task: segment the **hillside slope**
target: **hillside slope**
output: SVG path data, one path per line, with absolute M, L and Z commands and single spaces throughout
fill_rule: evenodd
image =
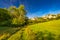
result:
M 33 34 L 39 32 L 40 31 L 45 32 L 43 31 L 47 31 L 57 35 L 60 35 L 60 31 L 59 33 L 60 29 L 60 20 L 54 20 L 52 21 L 47 22 L 43 23 L 40 23 L 32 25 L 30 25 L 25 28 L 24 28 L 21 30 L 17 32 L 9 38 L 7 39 L 10 40 L 33 40 L 35 35 Z M 58 39 L 57 38 L 57 40 L 58 40 Z M 59 38 L 59 40 L 60 40 L 60 39 Z
M 58 34 L 60 34 L 59 30 L 60 32 L 60 20 L 54 20 L 52 21 L 47 22 L 43 23 L 40 23 L 29 26 L 28 27 L 35 31 L 45 31 L 43 30 L 48 31 Z

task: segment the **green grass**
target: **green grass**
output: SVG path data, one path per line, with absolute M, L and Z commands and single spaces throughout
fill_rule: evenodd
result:
M 22 39 L 22 40 L 31 40 L 34 39 L 33 37 L 35 37 L 34 33 L 37 33 L 41 31 L 41 32 L 45 32 L 46 31 L 47 32 L 47 31 L 52 33 L 54 33 L 51 35 L 56 34 L 56 35 L 60 35 L 60 20 L 53 20 L 54 21 L 44 22 L 44 23 L 38 23 L 39 24 L 29 25 L 26 28 L 24 28 L 21 30 L 17 32 L 13 35 L 8 40 L 12 40 L 13 39 L 13 40 L 16 40 L 17 39 L 17 40 L 21 40 Z M 23 36 L 21 37 L 21 35 Z M 56 40 L 58 40 L 57 38 Z M 22 37 L 24 37 L 22 38 Z M 30 39 L 30 38 L 32 38 Z M 23 33 L 22 33 L 23 32 Z
M 60 34 L 59 30 L 60 32 L 60 20 L 54 20 L 52 21 L 47 22 L 43 23 L 40 23 L 28 26 L 30 28 L 35 32 L 40 31 L 48 31 L 56 34 Z
M 20 28 L 10 27 L 4 27 L 0 26 L 0 40 L 4 40 L 9 37 L 13 34 L 18 30 L 21 28 L 19 27 Z
M 21 29 L 19 28 L 6 27 L 0 27 L 0 33 L 5 33 L 3 32 L 11 33 L 16 32 L 8 38 L 7 39 L 5 38 L 9 36 L 9 34 L 4 34 L 4 35 L 0 37 L 0 39 L 2 39 L 6 40 L 4 39 L 8 40 L 6 39 L 10 40 L 33 40 L 35 36 L 34 33 L 42 32 L 46 32 L 44 31 L 48 32 L 47 31 L 57 35 L 60 35 L 60 20 L 54 20 L 52 21 L 41 23 L 30 25 L 29 25 L 26 27 Z M 16 30 L 20 29 L 19 31 L 15 32 Z M 7 35 L 8 36 L 6 36 L 6 35 Z M 30 38 L 31 38 L 32 39 L 30 39 Z
M 19 28 L 9 27 L 1 27 L 0 25 L 0 34 L 8 33 L 12 34 L 13 33 L 17 30 L 21 28 Z

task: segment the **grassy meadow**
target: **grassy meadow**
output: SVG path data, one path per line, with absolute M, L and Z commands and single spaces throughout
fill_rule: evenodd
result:
M 44 40 L 42 39 L 35 39 L 36 34 L 34 33 L 38 33 L 39 37 L 40 36 L 43 34 L 44 35 L 48 35 L 49 33 L 53 33 L 49 35 L 54 35 L 55 38 L 57 38 L 60 34 L 59 30 L 60 32 L 60 20 L 54 20 L 52 21 L 41 23 L 30 25 L 29 25 L 25 28 L 22 29 L 18 31 L 9 38 L 7 39 L 10 40 Z M 49 38 L 51 39 L 45 39 L 48 40 L 55 40 L 53 39 Z M 43 33 L 39 35 L 39 32 Z M 60 39 L 54 39 L 56 40 L 60 40 Z M 59 36 L 59 38 L 60 38 L 60 37 Z
M 21 28 L 17 28 L 7 27 L 0 27 L 0 34 L 4 33 L 2 34 L 7 33 L 13 33 L 17 30 Z
M 43 33 L 43 36 L 45 32 L 46 33 L 48 34 L 49 32 L 55 35 L 56 36 L 60 35 L 60 19 L 58 20 L 54 20 L 47 22 L 41 23 L 30 25 L 28 25 L 28 26 L 21 29 L 20 30 L 20 26 L 19 28 L 11 27 L 0 27 L 0 31 L 1 37 L 0 35 L 0 40 L 38 40 L 36 39 L 35 38 L 36 35 L 35 34 L 39 32 Z M 42 35 L 41 33 L 39 36 Z M 47 38 L 46 40 L 48 40 Z M 11 36 L 11 34 L 12 34 L 12 35 Z M 41 40 L 42 40 L 42 39 L 41 38 Z M 49 40 L 50 40 L 50 39 L 49 38 Z M 52 39 L 51 38 L 51 40 L 52 40 Z M 57 39 L 56 38 L 56 40 L 57 40 Z M 60 40 L 60 39 L 59 38 L 59 40 Z
M 27 26 L 33 30 L 35 31 L 33 32 L 40 31 L 45 31 L 43 30 L 48 31 L 55 33 L 56 34 L 60 34 L 59 30 L 60 32 L 60 20 L 54 20 L 52 21 L 41 23 L 36 24 L 29 26 Z

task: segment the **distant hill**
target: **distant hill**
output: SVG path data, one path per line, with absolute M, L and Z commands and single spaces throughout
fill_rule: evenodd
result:
M 30 19 L 33 20 L 35 20 L 39 18 L 46 19 L 58 19 L 59 18 L 60 20 L 60 13 L 58 14 L 49 14 L 39 17 L 35 17 Z

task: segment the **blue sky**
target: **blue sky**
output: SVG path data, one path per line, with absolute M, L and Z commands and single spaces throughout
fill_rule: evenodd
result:
M 17 8 L 20 4 L 24 4 L 25 6 L 26 11 L 27 9 L 27 16 L 31 18 L 32 17 L 33 17 L 37 16 L 35 17 L 45 15 L 50 13 L 53 14 L 60 13 L 60 0 L 0 0 L 0 8 L 5 8 L 6 7 L 7 8 L 11 6 L 16 6 Z

